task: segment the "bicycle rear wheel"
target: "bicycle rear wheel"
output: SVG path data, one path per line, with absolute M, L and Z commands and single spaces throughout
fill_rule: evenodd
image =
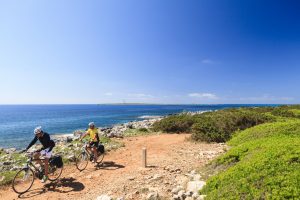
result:
M 14 178 L 12 183 L 12 187 L 15 192 L 19 194 L 22 194 L 26 192 L 31 188 L 34 181 L 34 173 L 32 169 L 30 168 L 24 168 L 17 172 L 17 173 Z
M 87 167 L 89 158 L 88 159 L 88 154 L 85 152 L 81 152 L 77 155 L 75 155 L 76 160 L 75 164 L 76 162 L 76 168 L 80 171 L 82 171 Z
M 50 181 L 55 181 L 61 176 L 63 169 L 63 167 L 59 168 L 54 165 L 49 165 L 49 170 L 48 177 Z
M 95 163 L 100 164 L 101 164 L 104 158 L 104 153 L 102 153 L 98 152 L 97 162 Z

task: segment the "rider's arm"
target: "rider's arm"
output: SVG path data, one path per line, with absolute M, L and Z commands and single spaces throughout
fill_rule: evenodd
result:
M 97 132 L 96 137 L 97 141 L 100 142 L 99 134 Z
M 36 143 L 38 139 L 36 135 L 34 138 L 30 143 L 26 149 L 26 151 Z
M 81 141 L 84 137 L 86 137 L 87 134 L 88 136 L 89 132 L 87 130 L 80 138 Z
M 55 142 L 52 140 L 50 140 L 50 146 L 48 152 L 52 151 L 52 150 L 55 146 Z

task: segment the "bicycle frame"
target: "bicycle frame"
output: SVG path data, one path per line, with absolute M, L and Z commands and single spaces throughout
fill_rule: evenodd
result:
M 85 142 L 82 148 L 82 152 L 85 152 L 90 158 L 93 154 L 93 151 L 91 154 L 88 149 L 89 147 L 86 145 L 89 143 Z M 90 149 L 92 149 L 91 147 Z
M 37 159 L 33 158 L 30 154 L 30 157 L 27 161 L 25 167 L 22 168 L 24 169 L 33 168 L 33 170 L 36 174 L 36 172 L 41 173 L 42 173 L 34 164 L 33 162 L 38 161 L 43 161 L 46 159 L 44 158 L 39 158 Z

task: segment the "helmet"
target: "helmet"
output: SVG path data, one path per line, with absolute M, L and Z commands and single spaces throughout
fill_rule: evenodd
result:
M 91 122 L 87 125 L 91 126 L 95 126 L 94 122 Z
M 34 133 L 35 135 L 41 133 L 42 132 L 42 128 L 43 127 L 39 126 L 34 129 Z

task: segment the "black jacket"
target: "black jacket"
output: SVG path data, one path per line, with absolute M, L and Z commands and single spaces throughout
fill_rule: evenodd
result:
M 42 150 L 45 149 L 50 148 L 49 151 L 50 152 L 53 148 L 55 145 L 54 141 L 50 139 L 50 137 L 48 133 L 44 132 L 43 131 L 43 136 L 39 138 L 36 135 L 34 138 L 31 142 L 26 149 L 27 150 L 37 142 L 37 140 L 39 140 L 43 147 Z

